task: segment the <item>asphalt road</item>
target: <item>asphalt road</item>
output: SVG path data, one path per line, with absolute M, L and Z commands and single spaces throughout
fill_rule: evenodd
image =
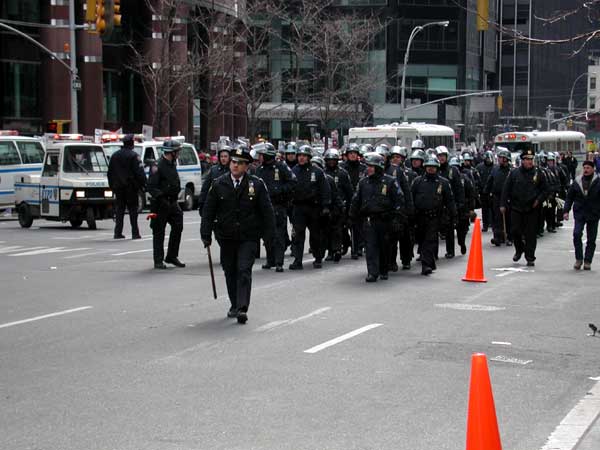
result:
M 512 262 L 512 248 L 491 248 L 488 234 L 484 234 L 485 284 L 462 283 L 467 257 L 440 262 L 438 271 L 430 278 L 421 277 L 419 268 L 391 275 L 389 281 L 365 284 L 365 262 L 345 259 L 316 271 L 307 263 L 303 272 L 261 271 L 262 260 L 255 265 L 253 297 L 247 326 L 225 318 L 228 305 L 222 272 L 216 267 L 219 300 L 213 301 L 206 255 L 199 239 L 199 217 L 187 212 L 181 258 L 189 266 L 160 273 L 152 270 L 151 235 L 146 223 L 142 224 L 143 241 L 112 241 L 112 222 L 100 222 L 98 231 L 72 230 L 66 225 L 38 221 L 30 230 L 22 230 L 14 220 L 0 220 L 0 448 L 53 450 L 316 449 L 320 450 L 383 449 L 437 450 L 464 449 L 471 353 L 487 353 L 504 450 L 540 450 L 562 419 L 597 382 L 589 378 L 600 376 L 600 339 L 589 337 L 588 322 L 600 322 L 597 270 L 574 273 L 569 226 L 539 241 L 537 267 L 532 271 Z M 329 342 L 356 330 L 348 339 Z

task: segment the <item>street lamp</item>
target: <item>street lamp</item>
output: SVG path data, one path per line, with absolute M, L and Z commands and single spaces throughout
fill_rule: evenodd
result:
M 572 86 L 568 105 L 568 109 L 569 113 L 572 113 L 574 109 L 573 95 L 575 86 L 578 80 L 583 77 L 588 75 L 587 71 L 576 78 Z
M 421 25 L 414 28 L 411 33 L 408 42 L 405 54 L 404 61 L 402 80 L 401 91 L 401 106 L 403 117 L 403 121 L 406 122 L 407 120 L 406 107 L 405 90 L 406 74 L 406 70 L 408 62 L 410 47 L 415 36 L 420 32 L 426 28 L 435 25 L 444 27 L 448 27 L 450 21 L 440 21 L 436 22 L 432 22 Z

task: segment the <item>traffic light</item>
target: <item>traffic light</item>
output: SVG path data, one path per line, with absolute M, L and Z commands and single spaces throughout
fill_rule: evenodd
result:
M 86 14 L 86 21 L 95 25 L 94 29 L 89 32 L 100 34 L 101 40 L 109 39 L 115 24 L 115 19 L 118 21 L 119 26 L 121 22 L 120 7 L 120 0 L 86 0 L 87 9 Z M 115 16 L 115 11 L 118 12 L 116 19 Z
M 113 6 L 113 20 L 114 26 L 119 27 L 121 26 L 122 17 L 121 12 L 121 0 L 113 0 L 114 5 Z
M 61 134 L 65 133 L 69 133 L 70 129 L 70 125 L 71 121 L 69 120 L 52 120 L 47 123 L 46 128 L 46 133 Z

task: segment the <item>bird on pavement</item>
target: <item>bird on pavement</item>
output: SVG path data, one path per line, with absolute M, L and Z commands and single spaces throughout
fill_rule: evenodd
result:
M 594 324 L 590 323 L 588 325 L 590 329 L 591 329 L 593 333 L 592 336 L 595 336 L 598 329 Z

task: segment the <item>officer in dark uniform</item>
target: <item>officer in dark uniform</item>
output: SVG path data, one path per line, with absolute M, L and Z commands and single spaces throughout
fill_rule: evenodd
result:
M 285 162 L 291 170 L 297 163 L 296 157 L 297 150 L 297 146 L 295 142 L 290 142 L 286 147 L 284 153 L 285 158 Z
M 405 221 L 404 200 L 402 191 L 395 178 L 384 173 L 385 160 L 383 156 L 377 153 L 368 153 L 365 157 L 365 161 L 368 167 L 367 172 L 368 176 L 360 181 L 351 206 L 350 217 L 363 223 L 366 248 L 367 275 L 366 282 L 375 282 L 379 279 L 387 281 L 389 268 L 389 242 L 391 233 L 399 233 L 404 225 Z
M 331 148 L 325 153 L 324 158 L 326 166 L 325 173 L 331 177 L 335 184 L 340 205 L 339 210 L 332 210 L 330 225 L 331 226 L 327 260 L 331 260 L 335 262 L 339 262 L 342 255 L 342 248 L 344 232 L 344 226 L 347 222 L 348 212 L 353 197 L 354 189 L 349 174 L 339 166 L 340 154 L 337 149 Z
M 449 181 L 438 174 L 439 162 L 435 156 L 431 156 L 424 162 L 425 173 L 414 180 L 411 187 L 415 207 L 416 237 L 420 250 L 423 275 L 429 275 L 436 269 L 435 256 L 438 246 L 438 235 L 442 227 L 442 218 L 444 214 L 448 214 L 450 222 L 454 222 L 456 217 L 456 207 Z
M 424 151 L 420 149 L 416 149 L 412 154 L 410 158 L 410 166 L 407 172 L 408 179 L 410 184 L 419 176 L 424 175 L 424 169 L 423 164 L 425 160 L 426 156 Z
M 246 172 L 252 159 L 249 149 L 245 146 L 240 146 L 232 152 L 229 173 L 223 175 L 214 181 L 207 197 L 202 216 L 201 237 L 205 247 L 211 246 L 213 230 L 219 244 L 221 265 L 225 274 L 227 289 L 231 305 L 227 315 L 231 318 L 237 318 L 238 323 L 245 324 L 248 319 L 247 315 L 250 302 L 252 281 L 252 269 L 256 256 L 257 247 L 255 242 L 262 237 L 269 244 L 273 238 L 275 227 L 275 219 L 273 209 L 267 188 L 261 179 Z
M 481 181 L 480 188 L 480 194 L 482 214 L 482 231 L 487 232 L 492 222 L 492 210 L 491 199 L 489 195 L 483 195 L 489 177 L 494 167 L 494 159 L 492 151 L 486 151 L 483 156 L 483 161 L 477 165 L 476 169 L 479 175 Z
M 408 170 L 404 168 L 404 161 L 406 153 L 406 148 L 398 146 L 392 146 L 390 153 L 390 164 L 385 173 L 395 178 L 402 191 L 404 199 L 404 208 L 407 218 L 407 224 L 413 223 L 414 215 L 414 208 L 409 181 L 407 174 Z M 399 269 L 396 260 L 399 245 L 402 267 L 403 270 L 409 270 L 413 256 L 413 250 L 414 244 L 411 231 L 408 226 L 403 226 L 401 232 L 396 234 L 392 233 L 390 237 L 390 271 L 395 272 Z
M 439 146 L 436 149 L 438 159 L 440 164 L 439 175 L 445 178 L 449 181 L 452 191 L 455 204 L 457 210 L 464 210 L 464 189 L 458 168 L 449 166 L 449 150 L 444 146 Z M 447 213 L 443 217 L 444 225 L 442 232 L 445 236 L 446 250 L 445 258 L 452 259 L 455 255 L 455 245 L 454 232 L 456 224 L 450 218 L 451 214 Z
M 322 268 L 323 248 L 322 250 L 321 232 L 325 231 L 320 228 L 321 216 L 329 216 L 331 203 L 332 203 L 330 186 L 322 169 L 311 165 L 310 160 L 312 156 L 312 147 L 305 145 L 297 150 L 297 165 L 291 170 L 297 178 L 297 182 L 293 197 L 293 213 L 292 252 L 294 259 L 293 263 L 289 266 L 289 270 L 303 270 L 302 262 L 307 227 L 310 233 L 310 248 L 315 259 L 312 266 L 317 269 Z
M 494 166 L 487 179 L 486 184 L 483 190 L 483 197 L 488 199 L 491 205 L 492 215 L 492 225 L 493 237 L 491 240 L 492 245 L 499 246 L 504 242 L 508 245 L 512 245 L 511 229 L 510 224 L 510 205 L 507 205 L 507 209 L 503 215 L 500 210 L 502 193 L 505 181 L 511 170 L 511 154 L 509 150 L 504 147 L 498 147 L 497 152 L 498 164 Z M 506 223 L 506 232 L 507 236 L 504 235 L 504 227 Z
M 210 168 L 208 174 L 204 177 L 198 203 L 199 208 L 198 211 L 201 216 L 206 199 L 211 186 L 214 181 L 221 176 L 229 172 L 230 154 L 232 150 L 232 147 L 225 143 L 219 144 L 220 146 L 217 153 L 218 163 Z
M 465 199 L 463 209 L 459 210 L 457 208 L 457 224 L 456 229 L 457 235 L 457 239 L 462 255 L 465 255 L 467 251 L 466 242 L 466 237 L 468 233 L 470 225 L 470 221 L 475 218 L 476 191 L 474 185 L 475 183 L 468 170 L 460 172 L 461 180 L 464 189 Z M 461 168 L 461 164 L 460 157 L 453 157 L 450 161 L 450 166 Z M 465 156 L 470 154 L 466 153 Z
M 340 165 L 349 175 L 354 191 L 357 189 L 359 181 L 366 176 L 367 167 L 364 163 L 360 161 L 360 149 L 358 145 L 354 143 L 348 145 L 346 152 L 346 161 Z M 362 249 L 364 242 L 362 235 L 362 225 L 354 221 L 349 226 L 351 229 L 351 237 L 352 242 L 350 242 L 351 252 L 351 257 L 355 260 L 362 256 Z
M 148 189 L 153 201 L 152 209 L 156 214 L 156 218 L 152 219 L 154 263 L 155 269 L 166 269 L 164 262 L 180 267 L 186 267 L 178 258 L 181 236 L 183 229 L 183 213 L 178 203 L 178 199 L 181 188 L 180 181 L 177 170 L 177 161 L 181 147 L 181 143 L 173 140 L 164 141 L 162 149 L 163 155 L 157 165 L 151 166 L 148 184 Z M 164 257 L 164 248 L 165 228 L 168 223 L 171 227 L 166 259 Z
M 109 185 L 116 197 L 116 205 L 114 239 L 123 239 L 126 237 L 122 234 L 125 210 L 126 208 L 129 212 L 129 216 L 132 232 L 132 239 L 141 239 L 137 222 L 139 203 L 139 193 L 144 191 L 146 184 L 146 178 L 143 165 L 139 155 L 133 150 L 134 146 L 134 135 L 128 134 L 123 137 L 123 147 L 112 155 L 110 161 L 107 175 L 108 177 Z
M 512 236 L 515 248 L 514 262 L 518 262 L 524 252 L 527 262 L 527 266 L 535 266 L 535 256 L 539 211 L 548 194 L 546 178 L 539 169 L 534 166 L 534 149 L 525 149 L 521 155 L 521 166 L 510 173 L 505 183 L 503 190 L 500 211 L 504 214 L 507 208 L 511 207 L 511 218 Z
M 267 246 L 267 263 L 261 267 L 267 270 L 275 267 L 277 272 L 283 272 L 284 254 L 286 245 L 287 227 L 287 207 L 292 195 L 296 182 L 296 178 L 286 163 L 276 160 L 276 152 L 275 148 L 272 144 L 267 142 L 252 146 L 259 158 L 261 164 L 256 170 L 255 175 L 262 180 L 267 188 L 273 208 L 275 217 L 275 232 L 272 244 Z

